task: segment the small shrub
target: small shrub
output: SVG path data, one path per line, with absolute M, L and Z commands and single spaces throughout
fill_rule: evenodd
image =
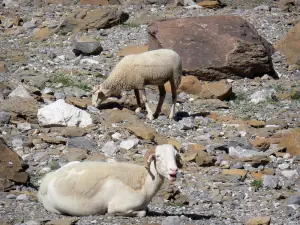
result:
M 300 91 L 298 90 L 293 90 L 291 94 L 291 99 L 295 100 L 299 100 L 300 98 Z
M 258 180 L 254 180 L 251 182 L 251 186 L 254 187 L 254 191 L 257 191 L 262 185 L 262 181 Z

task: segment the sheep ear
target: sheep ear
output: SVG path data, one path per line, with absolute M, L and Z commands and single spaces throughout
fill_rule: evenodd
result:
M 155 153 L 149 155 L 145 164 L 146 169 L 147 168 L 151 168 L 150 167 L 151 162 L 155 159 Z

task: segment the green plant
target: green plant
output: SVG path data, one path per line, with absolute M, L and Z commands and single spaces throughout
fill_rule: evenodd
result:
M 133 21 L 132 22 L 128 22 L 121 24 L 125 27 L 134 28 L 140 27 L 141 24 L 139 22 Z
M 180 202 L 168 202 L 167 205 L 175 207 L 183 207 L 187 205 L 187 204 Z
M 291 93 L 291 99 L 294 100 L 300 100 L 300 91 L 298 90 L 293 90 Z
M 274 90 L 277 92 L 283 92 L 285 89 L 279 84 L 274 86 Z
M 86 91 L 90 91 L 90 88 L 88 84 L 87 83 L 78 81 L 73 77 L 67 74 L 62 73 L 58 73 L 54 75 L 53 82 L 56 83 L 60 83 L 64 85 L 64 86 L 71 87 L 69 86 L 77 87 Z
M 251 186 L 254 187 L 254 191 L 257 191 L 262 185 L 262 181 L 258 180 L 254 180 L 251 182 Z
M 60 167 L 57 161 L 52 161 L 50 165 L 51 170 L 56 170 L 60 168 Z

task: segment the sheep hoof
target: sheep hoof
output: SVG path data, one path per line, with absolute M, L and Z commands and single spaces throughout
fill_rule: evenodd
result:
M 152 121 L 154 118 L 152 114 L 147 114 L 147 118 Z
M 145 217 L 146 215 L 146 211 L 138 211 L 137 213 L 137 217 Z
M 136 108 L 135 113 L 137 114 L 141 112 L 141 107 L 137 107 L 139 108 Z

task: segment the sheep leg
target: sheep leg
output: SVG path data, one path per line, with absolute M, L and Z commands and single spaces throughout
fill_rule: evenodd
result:
M 141 110 L 141 105 L 140 94 L 138 89 L 134 89 L 134 93 L 136 97 L 138 107 L 136 108 L 135 113 L 139 113 Z
M 170 81 L 172 96 L 172 104 L 170 113 L 169 118 L 169 119 L 173 119 L 175 114 L 175 107 L 177 99 L 177 88 L 175 84 L 173 77 Z
M 153 120 L 154 119 L 152 111 L 148 103 L 147 96 L 146 98 L 146 93 L 145 89 L 143 89 L 141 90 L 142 100 L 144 101 L 147 112 L 147 117 L 149 120 Z
M 121 216 L 136 217 L 145 217 L 146 215 L 146 211 L 144 210 L 139 211 L 127 210 L 129 211 L 119 212 L 111 212 L 107 213 L 107 215 L 112 216 Z
M 161 111 L 162 106 L 165 98 L 166 93 L 164 85 L 160 85 L 159 87 L 158 85 L 159 91 L 159 99 L 158 104 L 156 110 L 154 114 L 154 116 L 156 119 L 159 115 Z

